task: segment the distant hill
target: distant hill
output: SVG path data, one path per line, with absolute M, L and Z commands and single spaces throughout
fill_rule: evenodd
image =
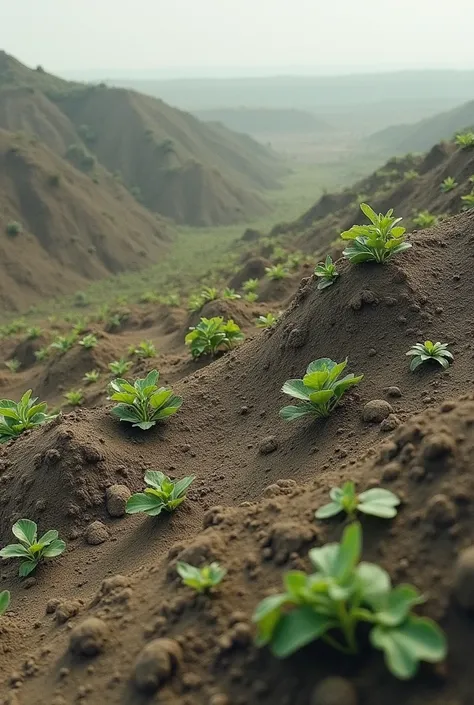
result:
M 264 214 L 270 210 L 263 196 L 263 190 L 278 187 L 278 178 L 286 172 L 284 164 L 273 152 L 246 136 L 234 133 L 224 127 L 203 123 L 194 116 L 171 107 L 162 101 L 129 90 L 108 88 L 103 84 L 96 86 L 67 82 L 45 73 L 43 69 L 31 70 L 3 52 L 0 56 L 0 128 L 32 134 L 82 171 L 93 172 L 94 163 L 99 163 L 125 185 L 138 201 L 155 211 L 180 223 L 202 226 L 233 223 Z
M 433 117 L 420 121 L 414 124 L 403 124 L 389 127 L 372 135 L 367 141 L 370 146 L 385 150 L 392 154 L 404 154 L 411 151 L 418 152 L 424 152 L 433 144 L 445 139 L 449 139 L 458 131 L 474 126 L 474 101 L 470 101 L 452 110 L 438 114 Z
M 233 130 L 251 135 L 309 133 L 326 132 L 330 127 L 327 122 L 308 112 L 294 109 L 283 109 L 251 108 L 239 108 L 219 109 L 193 112 L 201 120 L 211 122 L 219 122 Z

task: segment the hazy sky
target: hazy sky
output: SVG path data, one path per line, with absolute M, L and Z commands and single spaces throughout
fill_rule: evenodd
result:
M 472 37 L 474 5 L 471 0 L 119 0 L 0 0 L 0 47 L 30 65 L 42 64 L 48 70 L 56 72 L 75 70 L 85 72 L 96 69 L 105 75 L 132 75 L 142 70 L 185 75 L 240 73 L 271 73 L 307 69 L 320 73 L 342 70 L 441 67 L 474 68 L 474 44 Z

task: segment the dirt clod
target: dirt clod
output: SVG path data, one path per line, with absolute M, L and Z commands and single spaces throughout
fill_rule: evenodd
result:
M 339 677 L 329 677 L 320 682 L 315 688 L 311 696 L 310 705 L 358 705 L 358 701 L 357 694 L 353 685 L 346 679 Z
M 69 649 L 73 654 L 88 657 L 92 657 L 103 651 L 108 633 L 108 628 L 104 621 L 95 617 L 89 617 L 73 628 L 70 635 Z
M 182 661 L 182 651 L 180 646 L 176 641 L 169 639 L 156 639 L 147 644 L 140 653 L 135 663 L 134 670 L 134 682 L 139 690 L 149 693 L 154 693 L 165 682 L 170 679 L 173 673 Z
M 98 545 L 104 543 L 109 537 L 109 533 L 107 527 L 100 521 L 93 521 L 86 529 L 85 536 L 86 542 L 90 545 Z
M 370 401 L 364 406 L 362 414 L 363 420 L 370 423 L 380 423 L 390 415 L 393 411 L 392 406 L 385 400 L 376 399 Z
M 107 488 L 106 493 L 106 504 L 107 510 L 110 516 L 116 518 L 123 517 L 125 513 L 126 504 L 131 495 L 131 493 L 128 487 L 124 485 L 116 484 Z
M 456 562 L 454 575 L 453 592 L 455 597 L 460 606 L 469 611 L 474 610 L 474 546 L 471 546 L 460 553 Z
M 262 455 L 266 455 L 271 453 L 278 449 L 278 443 L 276 437 L 274 435 L 263 438 L 259 445 L 259 451 Z

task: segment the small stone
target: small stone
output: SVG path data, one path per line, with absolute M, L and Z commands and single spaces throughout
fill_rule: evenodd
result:
M 69 649 L 73 654 L 83 656 L 90 657 L 94 656 L 103 651 L 108 631 L 107 626 L 103 620 L 95 617 L 89 617 L 72 629 L 70 635 Z
M 425 439 L 422 450 L 424 462 L 436 461 L 454 453 L 455 445 L 454 439 L 446 433 L 438 433 L 440 434 L 430 436 Z
M 299 348 L 304 346 L 307 340 L 307 331 L 297 328 L 295 328 L 290 331 L 288 338 L 288 346 L 292 348 Z
M 390 462 L 385 466 L 383 470 L 382 475 L 383 480 L 388 481 L 392 481 L 397 480 L 401 473 L 401 467 L 398 463 L 394 462 Z
M 266 455 L 271 453 L 278 449 L 278 443 L 275 436 L 272 435 L 267 437 L 263 438 L 259 445 L 259 451 L 262 455 Z
M 55 617 L 58 624 L 62 624 L 66 622 L 73 617 L 77 615 L 81 607 L 81 603 L 77 601 L 73 600 L 60 602 L 57 606 L 55 612 Z
M 455 409 L 457 405 L 456 402 L 447 400 L 449 401 L 442 402 L 444 403 L 441 406 L 441 412 L 443 413 L 447 413 Z
M 386 400 L 371 400 L 364 406 L 362 414 L 364 421 L 371 423 L 380 423 L 390 415 L 393 411 L 392 407 Z
M 310 705 L 357 705 L 358 701 L 357 694 L 352 684 L 347 680 L 341 677 L 328 677 L 320 682 L 315 688 L 310 699 Z
M 450 498 L 442 494 L 438 494 L 431 497 L 427 504 L 427 516 L 437 527 L 446 527 L 451 526 L 456 522 L 457 512 L 456 506 Z
M 55 612 L 57 607 L 61 602 L 61 600 L 57 598 L 53 598 L 48 601 L 48 602 L 46 606 L 46 614 L 51 614 Z
M 396 429 L 400 425 L 400 421 L 398 417 L 391 413 L 388 417 L 381 422 L 380 427 L 381 431 L 386 432 L 390 432 Z
M 38 580 L 34 577 L 30 577 L 23 581 L 22 586 L 25 590 L 29 589 L 35 585 L 36 585 L 37 581 Z
M 130 489 L 126 486 L 121 484 L 116 484 L 107 488 L 106 493 L 106 507 L 110 516 L 116 518 L 123 517 L 125 514 L 126 504 L 131 495 Z
M 399 387 L 393 386 L 389 387 L 388 387 L 386 391 L 388 396 L 394 398 L 398 398 L 402 397 L 402 393 Z
M 171 677 L 173 673 L 180 664 L 182 660 L 182 651 L 180 646 L 176 641 L 169 639 L 156 639 L 147 644 L 140 653 L 135 663 L 134 670 L 134 678 L 137 688 L 142 691 L 149 693 L 154 693 L 165 682 Z
M 470 611 L 474 610 L 474 545 L 459 553 L 455 567 L 453 590 L 454 595 L 459 605 L 465 609 Z
M 242 406 L 239 413 L 242 415 L 247 415 L 249 411 L 249 410 L 248 406 Z
M 374 348 L 370 348 L 367 353 L 369 357 L 373 357 L 377 355 L 377 350 Z
M 87 527 L 85 535 L 86 542 L 90 545 L 97 545 L 101 544 L 106 541 L 109 537 L 109 533 L 107 527 L 100 521 L 94 521 Z

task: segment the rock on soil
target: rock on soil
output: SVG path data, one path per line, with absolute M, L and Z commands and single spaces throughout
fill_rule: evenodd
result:
M 124 485 L 116 484 L 107 488 L 106 493 L 106 507 L 110 516 L 116 518 L 123 517 L 125 513 L 126 504 L 131 495 L 131 493 L 128 487 Z
M 94 617 L 89 617 L 81 623 L 73 628 L 70 634 L 70 639 L 69 648 L 72 654 L 88 657 L 92 657 L 103 651 L 108 633 L 107 625 L 101 619 Z
M 85 535 L 86 542 L 90 545 L 98 545 L 104 543 L 109 537 L 109 533 L 107 527 L 100 521 L 94 521 L 88 526 L 86 530 Z
M 390 415 L 393 411 L 392 407 L 386 400 L 371 400 L 363 407 L 363 420 L 370 423 L 380 423 Z
M 358 701 L 356 692 L 352 684 L 346 679 L 339 677 L 329 677 L 320 682 L 316 687 L 311 698 L 310 705 L 358 705 Z
M 272 435 L 267 437 L 263 438 L 259 445 L 259 451 L 262 455 L 266 455 L 273 452 L 278 449 L 278 444 L 277 440 L 275 436 Z
M 147 644 L 140 653 L 135 663 L 134 672 L 134 677 L 135 683 L 138 689 L 145 692 L 152 693 L 156 691 L 159 687 L 171 677 L 173 673 L 180 664 L 182 660 L 182 651 L 180 646 L 177 642 L 170 639 L 156 639 Z
M 465 609 L 470 611 L 474 610 L 474 546 L 471 546 L 460 553 L 455 567 L 454 584 L 453 589 L 454 595 L 459 605 Z

